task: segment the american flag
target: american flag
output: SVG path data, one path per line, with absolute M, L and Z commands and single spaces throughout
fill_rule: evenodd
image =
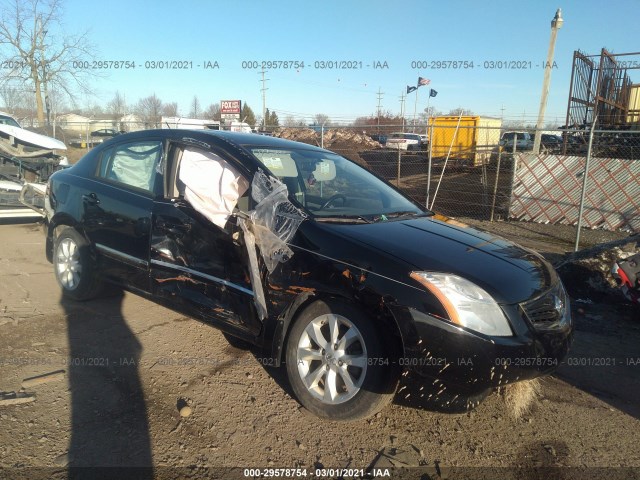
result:
M 429 85 L 431 80 L 426 78 L 420 77 L 418 79 L 418 86 L 422 86 Z

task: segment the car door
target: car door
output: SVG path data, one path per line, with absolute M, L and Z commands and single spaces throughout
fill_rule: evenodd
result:
M 81 220 L 84 230 L 97 251 L 100 271 L 103 275 L 122 284 L 145 291 L 149 291 L 149 250 L 151 226 L 151 213 L 158 174 L 157 168 L 163 156 L 163 142 L 160 138 L 124 142 L 113 145 L 102 152 L 93 181 L 87 183 L 82 195 Z
M 256 336 L 260 332 L 261 323 L 256 316 L 246 250 L 241 241 L 241 231 L 234 216 L 218 217 L 211 213 L 211 200 L 196 199 L 189 195 L 189 187 L 183 183 L 186 155 L 200 155 L 204 160 L 233 169 L 238 176 L 242 166 L 225 161 L 214 153 L 202 148 L 174 144 L 170 149 L 167 186 L 165 197 L 156 199 L 153 206 L 150 260 L 152 289 L 155 295 L 168 301 L 174 306 L 236 335 Z M 205 169 L 199 171 L 200 184 L 223 189 L 224 177 L 218 176 L 214 169 Z M 248 179 L 242 175 L 242 182 L 245 190 L 234 205 L 239 204 L 242 210 L 248 210 Z

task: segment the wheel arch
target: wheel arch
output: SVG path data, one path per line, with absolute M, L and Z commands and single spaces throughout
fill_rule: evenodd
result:
M 391 309 L 386 305 L 384 297 L 380 296 L 378 302 L 366 302 L 356 297 L 336 294 L 335 292 L 315 292 L 303 292 L 296 296 L 289 305 L 275 322 L 271 342 L 267 344 L 268 352 L 264 352 L 274 360 L 274 366 L 280 366 L 284 358 L 285 347 L 293 325 L 302 312 L 310 305 L 318 301 L 335 302 L 342 302 L 359 309 L 369 317 L 373 316 L 376 325 L 380 326 L 395 339 L 392 343 L 393 351 L 389 354 L 400 357 L 404 352 L 404 343 L 400 327 L 396 318 Z
M 51 264 L 53 261 L 53 251 L 56 238 L 63 229 L 69 227 L 73 228 L 87 240 L 87 237 L 83 229 L 79 228 L 79 223 L 70 215 L 64 212 L 62 212 L 54 215 L 48 223 L 46 239 L 46 255 L 47 259 Z

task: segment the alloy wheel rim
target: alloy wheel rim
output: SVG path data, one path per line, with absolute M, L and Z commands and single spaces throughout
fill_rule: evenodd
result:
M 298 342 L 296 355 L 298 372 L 303 383 L 308 392 L 315 398 L 329 405 L 336 405 L 350 400 L 360 391 L 366 375 L 367 367 L 367 355 L 366 346 L 362 335 L 355 325 L 346 318 L 335 314 L 326 314 L 315 318 L 305 328 Z
M 80 252 L 76 243 L 71 238 L 65 238 L 60 241 L 56 254 L 56 271 L 58 279 L 64 288 L 68 290 L 74 290 L 79 285 L 82 268 L 80 260 Z

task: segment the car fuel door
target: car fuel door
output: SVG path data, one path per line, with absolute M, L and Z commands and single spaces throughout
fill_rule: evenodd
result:
M 245 246 L 241 245 L 241 230 L 231 214 L 226 220 L 215 223 L 194 207 L 195 201 L 190 202 L 184 198 L 185 185 L 179 182 L 180 188 L 155 202 L 153 207 L 150 255 L 152 289 L 154 294 L 164 299 L 174 307 L 180 309 L 193 316 L 215 324 L 220 328 L 239 335 L 257 336 L 262 326 L 256 315 Z M 181 162 L 182 151 L 174 152 L 175 163 Z M 218 184 L 220 179 L 211 178 L 211 185 Z M 173 167 L 177 179 L 179 168 Z

